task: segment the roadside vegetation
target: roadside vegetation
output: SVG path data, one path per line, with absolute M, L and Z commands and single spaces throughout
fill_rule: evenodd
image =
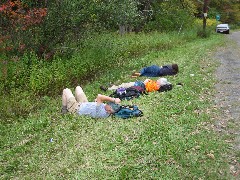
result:
M 83 0 L 41 1 L 19 0 L 2 0 L 0 4 L 0 78 L 0 175 L 1 179 L 29 179 L 33 177 L 37 179 L 171 179 L 228 179 L 228 166 L 223 154 L 228 151 L 228 146 L 222 137 L 217 136 L 212 129 L 212 118 L 217 112 L 212 101 L 215 80 L 213 73 L 218 64 L 211 58 L 211 54 L 219 46 L 224 45 L 223 36 L 215 33 L 215 25 L 221 22 L 215 20 L 216 13 L 221 15 L 221 21 L 232 23 L 237 29 L 239 20 L 239 3 L 218 0 L 204 1 L 204 7 L 211 6 L 205 24 L 203 22 L 202 2 L 189 0 L 184 1 L 174 0 L 170 1 L 122 0 Z M 132 72 L 139 71 L 142 67 L 154 64 L 162 65 L 176 62 L 180 69 L 179 75 L 166 77 L 174 86 L 171 91 L 162 93 L 152 93 L 130 101 L 124 101 L 123 104 L 136 104 L 145 113 L 143 117 L 127 119 L 108 118 L 104 120 L 60 114 L 62 89 L 68 87 L 73 89 L 78 85 L 82 86 L 90 101 L 95 99 L 97 93 L 111 94 L 100 90 L 100 85 L 116 84 L 137 80 L 130 78 Z
M 13 89 L 6 95 L 1 98 L 2 110 L 3 114 L 1 124 L 1 178 L 11 178 L 15 177 L 22 178 L 87 178 L 99 179 L 150 178 L 176 179 L 197 178 L 207 179 L 228 177 L 226 162 L 222 154 L 228 150 L 227 144 L 212 131 L 211 126 L 212 113 L 218 113 L 214 110 L 212 99 L 215 81 L 212 74 L 217 64 L 210 57 L 211 52 L 223 42 L 221 35 L 213 34 L 208 38 L 193 38 L 191 33 L 183 35 L 154 33 L 149 35 L 144 34 L 132 35 L 125 37 L 114 38 L 114 43 L 118 45 L 121 56 L 111 58 L 111 53 L 106 60 L 106 70 L 88 73 L 90 80 L 82 82 L 75 76 L 67 81 L 66 79 L 74 68 L 80 69 L 77 59 L 83 57 L 75 55 L 68 67 L 64 68 L 66 73 L 61 75 L 66 82 L 66 86 L 81 84 L 90 100 L 98 93 L 102 93 L 99 88 L 100 84 L 126 82 L 134 79 L 130 78 L 131 73 L 148 64 L 164 64 L 173 62 L 179 64 L 180 70 L 179 75 L 166 77 L 174 86 L 173 90 L 163 93 L 152 93 L 135 100 L 123 102 L 127 104 L 137 104 L 144 113 L 143 117 L 125 120 L 114 118 L 109 118 L 104 120 L 73 116 L 60 114 L 61 100 L 60 92 L 53 95 L 42 95 L 36 98 L 27 92 L 20 89 Z M 137 38 L 136 45 L 121 45 L 122 42 L 132 42 Z M 53 66 L 45 67 L 43 63 L 42 68 L 51 71 Z M 133 50 L 132 48 L 137 47 L 141 38 L 142 46 Z M 50 82 L 47 78 L 41 82 Z M 184 85 L 179 87 L 176 83 L 181 83 Z M 99 59 L 94 54 L 92 59 Z M 3 109 L 7 110 L 8 114 L 4 113 Z M 98 46 L 102 46 L 98 41 Z M 121 51 L 124 47 L 126 51 Z M 74 83 L 70 83 L 72 79 Z

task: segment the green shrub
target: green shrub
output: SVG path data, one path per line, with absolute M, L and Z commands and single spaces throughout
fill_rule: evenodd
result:
M 237 24 L 231 24 L 230 26 L 230 30 L 240 29 L 240 22 Z
M 200 30 L 197 32 L 197 36 L 201 38 L 208 38 L 209 37 L 211 33 L 210 30 Z
M 115 33 L 101 34 L 93 34 L 88 36 L 81 44 L 81 48 L 77 49 L 72 56 L 67 59 L 56 56 L 52 61 L 48 61 L 40 59 L 32 53 L 26 53 L 20 60 L 13 62 L 9 62 L 8 67 L 8 73 L 7 78 L 2 78 L 1 81 L 5 90 L 16 88 L 21 88 L 30 91 L 34 94 L 42 95 L 47 94 L 55 95 L 59 94 L 64 87 L 72 85 L 75 85 L 80 82 L 85 83 L 89 82 L 96 77 L 100 77 L 102 73 L 107 72 L 109 68 L 116 67 L 120 68 L 132 58 L 136 58 L 137 57 L 155 50 L 161 51 L 170 49 L 181 45 L 196 38 L 196 31 L 186 32 L 179 33 L 173 32 L 168 34 L 164 33 L 153 32 L 148 34 L 141 33 L 137 34 L 132 33 L 121 36 Z
M 29 78 L 31 71 L 32 63 L 36 60 L 33 56 L 25 54 L 21 59 L 13 60 L 7 60 L 5 66 L 7 74 L 1 76 L 0 80 L 2 85 L 2 89 L 7 92 L 11 89 L 18 88 L 23 88 L 27 89 L 28 87 Z

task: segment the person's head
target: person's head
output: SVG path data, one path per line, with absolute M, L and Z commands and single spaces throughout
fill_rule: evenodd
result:
M 165 78 L 160 78 L 156 81 L 157 83 L 158 88 L 159 88 L 164 85 L 168 83 L 167 79 Z
M 157 80 L 157 84 L 161 85 L 159 86 L 164 85 L 169 83 L 166 78 L 160 78 Z
M 120 105 L 112 102 L 108 102 L 105 106 L 105 110 L 110 114 L 112 114 L 118 111 L 119 111 L 120 107 Z
M 169 81 L 165 78 L 159 78 L 157 81 L 157 85 L 159 86 L 159 90 L 161 86 L 162 88 L 163 86 L 171 84 L 172 83 L 168 82 Z
M 176 64 L 172 64 L 172 68 L 175 74 L 176 73 L 177 75 L 178 71 L 178 65 Z

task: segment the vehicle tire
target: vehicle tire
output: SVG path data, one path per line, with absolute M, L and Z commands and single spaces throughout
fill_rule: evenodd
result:
M 226 34 L 229 34 L 229 30 L 228 31 L 227 29 Z

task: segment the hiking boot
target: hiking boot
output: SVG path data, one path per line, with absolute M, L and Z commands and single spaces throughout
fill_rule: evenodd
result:
M 63 114 L 66 114 L 68 112 L 67 107 L 63 106 L 61 110 L 62 115 Z
M 104 91 L 107 91 L 109 89 L 107 87 L 101 86 L 100 85 L 100 89 Z

